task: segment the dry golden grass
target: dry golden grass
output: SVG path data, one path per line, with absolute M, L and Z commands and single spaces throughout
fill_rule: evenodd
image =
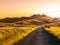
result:
M 17 42 L 22 39 L 26 36 L 37 28 L 37 27 L 32 26 L 30 27 L 1 27 L 0 30 L 0 45 L 12 45 L 16 42 Z
M 47 31 L 49 31 L 49 33 L 53 34 L 53 35 L 58 37 L 59 40 L 60 38 L 60 27 L 52 27 L 50 28 L 46 28 Z

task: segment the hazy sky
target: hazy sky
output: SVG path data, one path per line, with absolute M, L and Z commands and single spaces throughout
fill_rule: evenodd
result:
M 60 17 L 60 0 L 0 0 L 0 18 L 5 17 L 14 17 L 18 16 L 16 17 L 23 16 L 29 16 L 33 14 L 41 13 L 42 14 L 43 13 L 53 17 Z

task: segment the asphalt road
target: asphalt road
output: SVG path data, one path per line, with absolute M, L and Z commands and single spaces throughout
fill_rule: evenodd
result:
M 42 27 L 37 29 L 31 33 L 26 37 L 22 40 L 21 40 L 13 45 L 60 45 L 60 44 L 57 43 L 55 39 L 54 41 L 54 37 L 53 39 L 52 37 L 48 32 L 44 31 L 46 30 Z

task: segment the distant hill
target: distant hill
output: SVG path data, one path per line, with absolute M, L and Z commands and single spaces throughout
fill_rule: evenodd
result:
M 21 21 L 29 19 L 29 17 L 16 17 L 12 18 L 6 17 L 7 18 L 0 19 L 0 23 L 1 22 L 13 23 L 19 21 Z
M 16 23 L 21 24 L 22 24 L 22 22 L 26 24 L 39 24 L 37 25 L 41 24 L 50 23 L 51 22 L 53 18 L 52 18 L 48 16 L 43 14 L 44 15 L 37 14 L 35 14 L 29 17 L 28 18 L 28 19 L 21 21 L 16 22 Z
M 41 14 L 33 14 L 32 16 L 28 17 L 17 17 L 11 18 L 7 17 L 7 18 L 0 19 L 0 23 L 1 23 L 5 25 L 9 24 L 7 25 L 11 26 L 15 25 L 15 26 L 23 24 L 29 25 L 30 24 L 40 25 L 41 24 L 46 24 L 55 25 L 55 24 L 60 26 L 60 18 L 53 18 L 48 16 L 44 14 L 40 15 Z M 2 22 L 3 22 L 4 23 L 2 23 Z M 1 24 L 1 26 L 2 26 L 2 25 Z

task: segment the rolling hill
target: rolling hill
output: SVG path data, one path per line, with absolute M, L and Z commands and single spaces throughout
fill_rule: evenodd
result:
M 55 25 L 60 26 L 60 18 L 53 18 L 48 16 L 44 14 L 40 15 L 42 14 L 33 14 L 32 16 L 28 17 L 15 17 L 11 18 L 7 17 L 2 19 L 0 19 L 0 27 L 3 26 L 18 26 L 22 24 L 28 25 L 32 24 L 36 25 L 45 24 Z

